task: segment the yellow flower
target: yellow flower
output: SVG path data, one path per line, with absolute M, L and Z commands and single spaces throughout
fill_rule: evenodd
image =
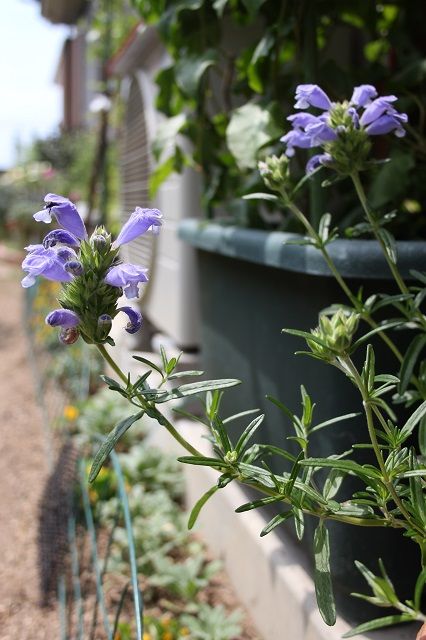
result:
M 189 636 L 190 634 L 190 629 L 189 631 L 188 627 L 182 627 L 179 632 L 181 636 Z
M 150 633 L 144 632 L 143 635 L 143 640 L 152 640 L 152 637 Z
M 75 406 L 71 405 L 66 405 L 63 410 L 63 414 L 66 420 L 71 421 L 75 421 L 79 415 L 79 411 Z
M 161 640 L 173 640 L 173 634 L 171 632 L 167 631 L 163 633 L 161 637 Z

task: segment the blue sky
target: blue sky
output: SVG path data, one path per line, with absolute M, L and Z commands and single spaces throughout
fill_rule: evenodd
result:
M 43 136 L 55 130 L 61 119 L 62 91 L 53 81 L 63 42 L 68 33 L 68 27 L 53 25 L 41 17 L 40 4 L 34 0 L 0 0 L 0 76 L 1 88 L 0 111 L 0 169 L 12 166 L 15 159 L 16 140 L 27 145 L 36 135 Z

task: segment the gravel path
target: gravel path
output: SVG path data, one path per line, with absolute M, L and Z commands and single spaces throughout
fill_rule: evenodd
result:
M 22 290 L 19 283 L 20 275 L 16 267 L 6 261 L 0 251 L 0 426 L 1 433 L 0 448 L 0 464 L 2 479 L 0 505 L 0 640 L 54 640 L 59 638 L 57 611 L 40 609 L 38 605 L 37 536 L 38 504 L 48 470 L 43 438 L 41 415 L 34 396 L 34 385 L 26 352 L 26 340 L 21 321 Z

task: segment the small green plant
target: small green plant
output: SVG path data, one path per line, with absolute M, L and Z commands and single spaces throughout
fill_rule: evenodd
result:
M 197 612 L 197 616 L 183 615 L 181 618 L 182 623 L 187 627 L 190 633 L 190 637 L 199 640 L 232 640 L 241 633 L 241 628 L 240 624 L 241 618 L 241 611 L 235 611 L 228 615 L 226 613 L 223 606 L 219 606 L 213 607 L 207 604 L 201 604 Z

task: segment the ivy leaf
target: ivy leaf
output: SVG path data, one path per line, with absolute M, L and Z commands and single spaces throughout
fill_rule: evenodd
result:
M 226 137 L 228 146 L 236 161 L 240 169 L 252 169 L 256 167 L 258 153 L 259 149 L 268 143 L 279 137 L 282 133 L 281 129 L 276 125 L 270 111 L 250 102 L 234 111 L 226 131 Z
M 209 50 L 198 56 L 188 56 L 184 57 L 176 63 L 175 72 L 176 83 L 182 91 L 184 93 L 190 97 L 196 97 L 200 84 L 201 79 L 208 68 L 216 63 L 216 55 L 213 50 Z
M 174 147 L 176 143 L 176 138 L 178 134 L 182 129 L 186 123 L 187 118 L 185 114 L 179 114 L 166 120 L 159 125 L 157 129 L 155 138 L 152 145 L 152 152 L 157 161 L 158 161 L 164 151 Z

